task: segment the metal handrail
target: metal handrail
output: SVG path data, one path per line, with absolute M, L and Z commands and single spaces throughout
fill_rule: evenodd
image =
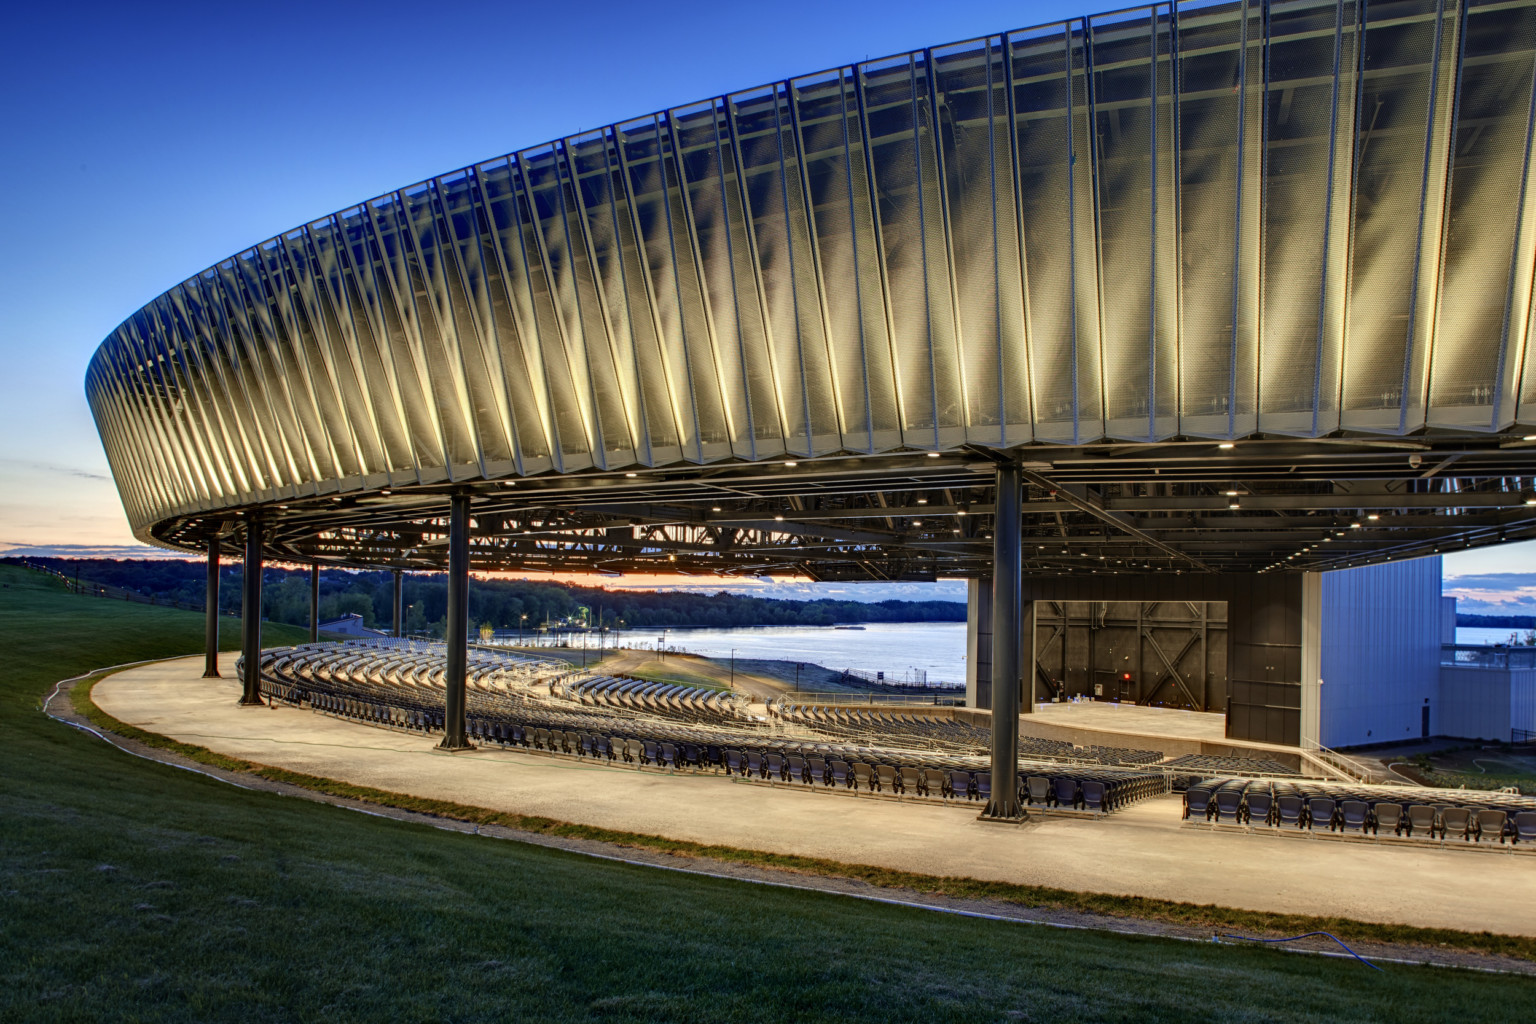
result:
M 1315 750 L 1302 749 L 1301 754 L 1304 760 L 1312 762 L 1322 767 L 1330 774 L 1343 776 L 1342 781 L 1350 781 L 1373 785 L 1405 785 L 1387 775 L 1373 771 L 1362 763 L 1337 751 L 1319 745 Z
M 919 695 L 915 694 L 885 694 L 869 692 L 822 692 L 798 691 L 778 695 L 770 700 L 787 703 L 841 705 L 902 704 L 921 706 L 952 707 L 957 705 L 946 703 L 940 705 L 939 700 L 951 701 L 963 699 L 963 691 L 956 691 L 951 695 L 940 693 Z

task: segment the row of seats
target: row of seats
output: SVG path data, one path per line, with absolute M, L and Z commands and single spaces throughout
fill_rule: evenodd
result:
M 469 732 L 476 739 L 580 756 L 681 770 L 691 768 L 715 771 L 741 777 L 861 791 L 984 801 L 991 796 L 991 772 L 915 754 L 866 748 L 808 747 L 772 742 L 762 747 L 612 734 L 488 722 L 476 719 L 471 722 Z M 1031 805 L 1069 807 L 1107 813 L 1136 800 L 1163 792 L 1165 784 L 1162 774 L 1103 771 L 1035 774 L 1038 769 L 1020 773 L 1017 782 L 1022 800 Z
M 785 721 L 836 734 L 875 737 L 913 741 L 920 746 L 959 746 L 978 751 L 987 749 L 991 739 L 989 730 L 945 715 L 902 710 L 776 701 L 770 704 L 770 713 Z M 1020 737 L 1018 746 L 1022 755 L 1064 761 L 1125 765 L 1157 763 L 1163 756 L 1159 751 L 1101 746 L 1079 747 L 1067 741 L 1034 737 Z
M 443 727 L 443 715 L 436 712 L 399 707 L 324 693 L 306 693 L 295 688 L 288 691 L 289 696 L 284 696 L 264 687 L 264 692 L 297 705 L 306 698 L 314 709 L 341 717 L 420 732 L 440 731 Z
M 740 711 L 740 700 L 731 694 L 720 691 L 614 676 L 592 675 L 555 685 L 555 691 L 581 704 L 643 711 L 664 717 L 703 722 L 729 722 L 733 724 L 751 724 Z
M 915 741 L 921 745 L 941 744 L 981 749 L 988 743 L 988 734 L 976 726 L 941 715 L 845 706 L 775 702 L 769 706 L 770 714 L 785 721 L 836 734 L 878 735 Z
M 1163 762 L 1163 767 L 1185 769 L 1207 775 L 1235 773 L 1254 775 L 1276 775 L 1299 776 L 1300 772 L 1271 759 L 1249 758 L 1217 755 L 1185 754 Z
M 547 685 L 534 686 L 471 686 L 467 691 L 466 724 L 471 740 L 642 764 L 746 774 L 762 779 L 959 800 L 984 800 L 990 796 L 989 760 L 968 745 L 915 745 L 896 735 L 887 743 L 859 744 L 771 734 L 744 721 L 658 715 L 644 698 L 630 707 L 550 697 Z M 264 673 L 263 687 L 324 712 L 397 728 L 435 732 L 443 727 L 443 691 L 391 673 L 349 670 L 316 672 L 301 685 L 291 678 Z M 1077 764 L 1069 768 L 1042 764 L 1021 769 L 1020 792 L 1035 805 L 1109 811 L 1152 791 L 1148 779 L 1162 787 L 1162 776 L 1147 776 L 1137 783 L 1129 773 Z M 554 678 L 560 693 L 575 689 L 592 675 L 572 672 Z M 1027 782 L 1028 776 L 1051 778 L 1048 795 L 1031 798 Z M 1072 780 L 1070 790 L 1057 790 L 1056 775 L 1067 773 Z M 1083 753 L 1082 749 L 1050 741 L 1045 746 Z M 737 753 L 734 767 L 727 751 Z
M 311 644 L 265 651 L 262 658 L 262 676 L 293 685 L 429 688 L 442 690 L 446 645 L 386 638 L 375 638 L 337 643 Z M 470 649 L 467 656 L 467 682 L 470 687 L 523 685 L 556 672 L 558 664 L 517 654 Z
M 1086 748 L 1093 758 L 1104 764 L 1154 764 L 1163 760 L 1164 755 L 1159 751 L 1130 748 L 1113 747 L 1098 745 L 1091 745 Z
M 1317 784 L 1302 785 L 1216 778 L 1191 786 L 1184 796 L 1183 818 L 1221 823 L 1258 824 L 1272 827 L 1378 836 L 1384 828 L 1393 836 L 1523 843 L 1536 842 L 1536 800 L 1492 793 L 1485 796 L 1498 799 L 1466 800 L 1464 792 L 1420 788 L 1404 793 Z

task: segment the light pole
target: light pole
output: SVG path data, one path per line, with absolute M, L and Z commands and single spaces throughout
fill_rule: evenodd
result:
M 797 694 L 800 692 L 800 671 L 803 663 L 796 662 L 796 673 L 795 690 Z
M 732 690 L 734 691 L 734 661 L 735 649 L 731 649 L 730 654 L 730 685 Z
M 523 646 L 524 636 L 524 628 L 527 617 L 526 612 L 520 615 L 519 628 L 519 646 Z

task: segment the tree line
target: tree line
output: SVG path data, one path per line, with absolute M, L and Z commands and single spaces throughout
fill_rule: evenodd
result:
M 1458 612 L 1456 617 L 1457 625 L 1466 627 L 1527 629 L 1536 628 L 1536 616 L 1528 615 L 1489 615 Z
M 471 579 L 469 613 L 470 623 L 503 630 L 535 630 L 543 626 L 635 629 L 788 625 L 827 626 L 840 623 L 966 621 L 966 605 L 951 601 L 913 601 L 785 600 L 721 593 L 619 590 L 531 580 Z M 205 567 L 202 562 L 178 559 L 140 559 L 136 560 L 33 558 L 26 560 L 88 582 L 129 589 L 160 599 L 200 604 L 205 596 Z M 319 610 L 321 621 L 331 621 L 353 612 L 372 628 L 391 626 L 392 572 L 321 569 Z M 309 620 L 309 570 L 268 567 L 263 572 L 262 616 L 273 621 L 305 626 Z M 403 578 L 406 632 L 442 635 L 446 624 L 447 585 L 442 573 L 406 573 Z M 243 570 L 237 563 L 221 568 L 220 607 L 224 612 L 239 613 Z

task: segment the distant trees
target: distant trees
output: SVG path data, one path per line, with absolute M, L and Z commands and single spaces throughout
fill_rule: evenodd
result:
M 1536 616 L 1526 615 L 1488 615 L 1468 613 L 1458 613 L 1456 617 L 1458 626 L 1481 628 L 1497 628 L 1526 629 L 1536 628 Z
M 769 599 L 725 593 L 614 590 L 526 580 L 475 579 L 470 586 L 469 614 L 471 621 L 510 631 L 522 626 L 531 631 L 547 624 L 629 628 L 728 627 L 914 621 L 966 621 L 966 606 L 958 601 L 888 601 L 870 603 L 828 599 L 806 601 Z M 197 604 L 204 600 L 204 568 L 201 562 L 183 560 L 31 559 L 72 577 L 77 565 L 82 579 Z M 391 625 L 392 573 L 323 569 L 320 580 L 320 620 L 329 621 L 355 611 L 369 627 L 387 628 Z M 446 624 L 447 584 L 441 573 L 407 573 L 402 584 L 407 632 L 442 634 Z M 263 583 L 263 614 L 271 620 L 305 626 L 309 619 L 309 570 L 266 568 Z M 242 570 L 238 563 L 222 570 L 220 608 L 233 612 L 239 610 Z

